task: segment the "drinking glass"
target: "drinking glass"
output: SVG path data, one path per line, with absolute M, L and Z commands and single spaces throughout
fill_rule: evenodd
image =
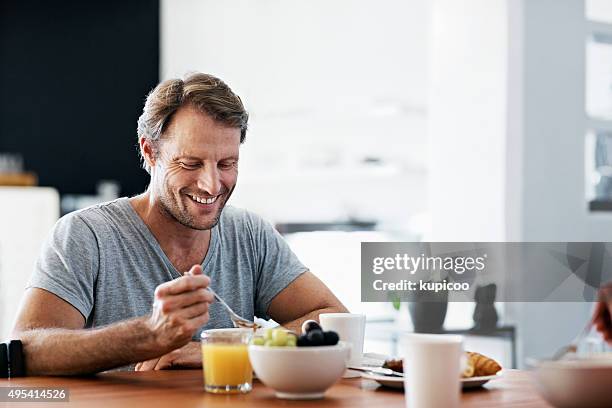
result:
M 237 329 L 205 330 L 201 335 L 201 344 L 203 364 L 204 387 L 207 392 L 225 394 L 248 393 L 252 388 L 252 369 L 248 354 L 248 345 L 252 336 L 252 330 Z

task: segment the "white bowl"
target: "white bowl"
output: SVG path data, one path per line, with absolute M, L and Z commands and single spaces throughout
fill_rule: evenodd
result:
M 539 389 L 544 398 L 555 407 L 564 408 L 571 408 L 575 407 L 588 408 L 610 407 L 612 391 L 612 358 L 590 358 L 584 359 L 553 361 L 541 361 L 537 363 L 535 373 Z
M 253 368 L 258 378 L 266 385 L 275 390 L 277 397 L 285 399 L 314 399 L 323 398 L 325 391 L 341 378 L 345 370 L 349 355 L 350 348 L 346 343 L 340 342 L 334 346 L 302 347 L 270 347 L 254 345 L 249 345 L 249 357 Z

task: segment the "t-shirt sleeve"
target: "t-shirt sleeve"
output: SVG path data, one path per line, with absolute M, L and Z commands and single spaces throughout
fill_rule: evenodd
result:
M 255 315 L 261 318 L 270 319 L 267 313 L 271 300 L 299 276 L 309 269 L 303 265 L 284 239 L 274 228 L 269 222 L 259 219 L 258 226 L 258 235 L 259 241 L 258 250 L 259 258 L 258 266 L 259 270 L 256 288 L 257 289 L 255 309 Z
M 94 286 L 99 266 L 99 249 L 95 235 L 86 223 L 76 214 L 70 214 L 61 218 L 56 224 L 44 244 L 27 287 L 35 287 L 49 291 L 74 306 L 87 320 L 93 308 L 94 302 Z

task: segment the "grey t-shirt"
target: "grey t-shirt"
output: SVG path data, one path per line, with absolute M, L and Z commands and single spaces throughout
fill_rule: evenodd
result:
M 122 198 L 65 215 L 57 222 L 43 248 L 28 286 L 41 288 L 53 293 L 74 306 L 86 318 L 86 327 L 97 327 L 150 313 L 155 289 L 158 285 L 181 276 L 171 263 L 146 225 L 132 207 L 128 198 Z M 276 295 L 307 269 L 297 258 L 277 231 L 268 223 L 250 212 L 226 205 L 217 225 L 212 229 L 209 249 L 202 264 L 204 272 L 211 278 L 211 286 L 241 316 L 251 319 L 255 316 L 266 318 L 269 304 Z M 213 303 L 209 309 L 210 321 L 201 329 L 232 327 L 231 319 L 219 303 Z

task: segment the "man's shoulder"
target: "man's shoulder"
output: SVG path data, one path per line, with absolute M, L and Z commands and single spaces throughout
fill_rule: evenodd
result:
M 224 220 L 239 220 L 247 218 L 255 217 L 260 218 L 256 214 L 243 208 L 238 207 L 231 205 L 226 205 L 222 212 L 221 218 Z
M 240 229 L 259 230 L 269 223 L 260 216 L 246 209 L 228 205 L 223 210 L 220 221 L 220 227 L 224 229 L 230 228 L 233 229 Z
M 60 218 L 57 225 L 71 226 L 73 227 L 81 225 L 85 226 L 95 233 L 99 230 L 106 227 L 109 221 L 116 221 L 126 217 L 124 205 L 127 198 L 123 197 L 114 200 L 96 204 L 69 213 Z

